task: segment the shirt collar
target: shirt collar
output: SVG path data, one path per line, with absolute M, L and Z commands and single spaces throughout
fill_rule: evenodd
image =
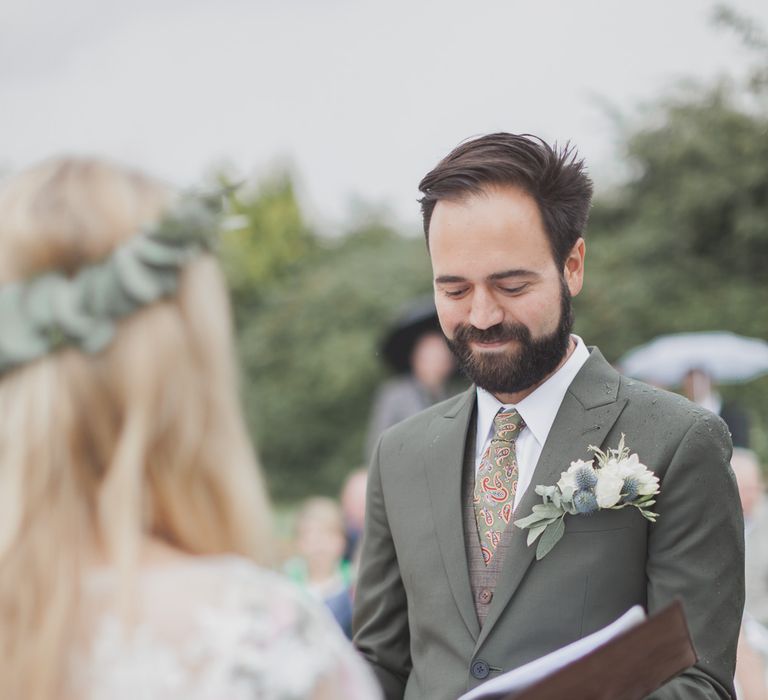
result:
M 589 352 L 580 336 L 571 335 L 576 342 L 576 347 L 568 359 L 553 375 L 517 404 L 502 404 L 492 394 L 481 388 L 476 387 L 477 403 L 477 432 L 478 438 L 476 448 L 479 455 L 492 428 L 493 419 L 501 408 L 516 408 L 539 445 L 544 444 L 568 388 L 578 372 L 589 357 Z

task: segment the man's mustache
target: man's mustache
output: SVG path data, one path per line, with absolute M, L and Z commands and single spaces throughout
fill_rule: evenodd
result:
M 524 324 L 505 323 L 501 323 L 486 329 L 479 329 L 473 326 L 466 324 L 462 324 L 456 327 L 453 340 L 460 343 L 476 342 L 487 343 L 501 342 L 513 340 L 522 341 L 529 341 L 531 337 L 529 329 Z

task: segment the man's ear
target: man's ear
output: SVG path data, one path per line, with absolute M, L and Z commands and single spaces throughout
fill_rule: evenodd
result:
M 576 296 L 582 289 L 583 283 L 585 252 L 585 243 L 584 239 L 580 237 L 576 242 L 569 253 L 565 261 L 563 272 L 564 278 L 572 296 Z

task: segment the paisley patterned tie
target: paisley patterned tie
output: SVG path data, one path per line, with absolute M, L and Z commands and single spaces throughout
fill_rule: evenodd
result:
M 484 563 L 488 565 L 493 557 L 502 535 L 511 519 L 518 478 L 518 468 L 515 447 L 515 442 L 525 424 L 516 409 L 500 410 L 494 419 L 494 433 L 488 447 L 483 456 L 475 478 L 474 496 L 473 500 Z

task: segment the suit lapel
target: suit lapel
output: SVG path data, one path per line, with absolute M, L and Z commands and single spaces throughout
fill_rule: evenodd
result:
M 472 415 L 475 402 L 475 391 L 473 386 L 464 395 L 449 411 L 435 419 L 430 426 L 426 441 L 425 464 L 432 514 L 441 553 L 449 583 L 455 602 L 470 633 L 475 639 L 480 631 L 472 597 L 464 539 L 462 512 L 462 475 L 466 437 Z
M 604 359 L 598 349 L 592 349 L 590 357 L 576 376 L 565 395 L 535 469 L 532 479 L 515 512 L 515 520 L 531 514 L 533 505 L 541 502 L 541 497 L 535 494 L 534 487 L 539 484 L 554 485 L 573 460 L 580 459 L 591 459 L 590 445 L 601 446 L 626 404 L 626 400 L 617 400 L 619 375 Z M 527 547 L 525 532 L 515 527 L 487 617 L 477 642 L 478 646 L 484 641 L 513 596 L 534 560 L 536 546 Z

